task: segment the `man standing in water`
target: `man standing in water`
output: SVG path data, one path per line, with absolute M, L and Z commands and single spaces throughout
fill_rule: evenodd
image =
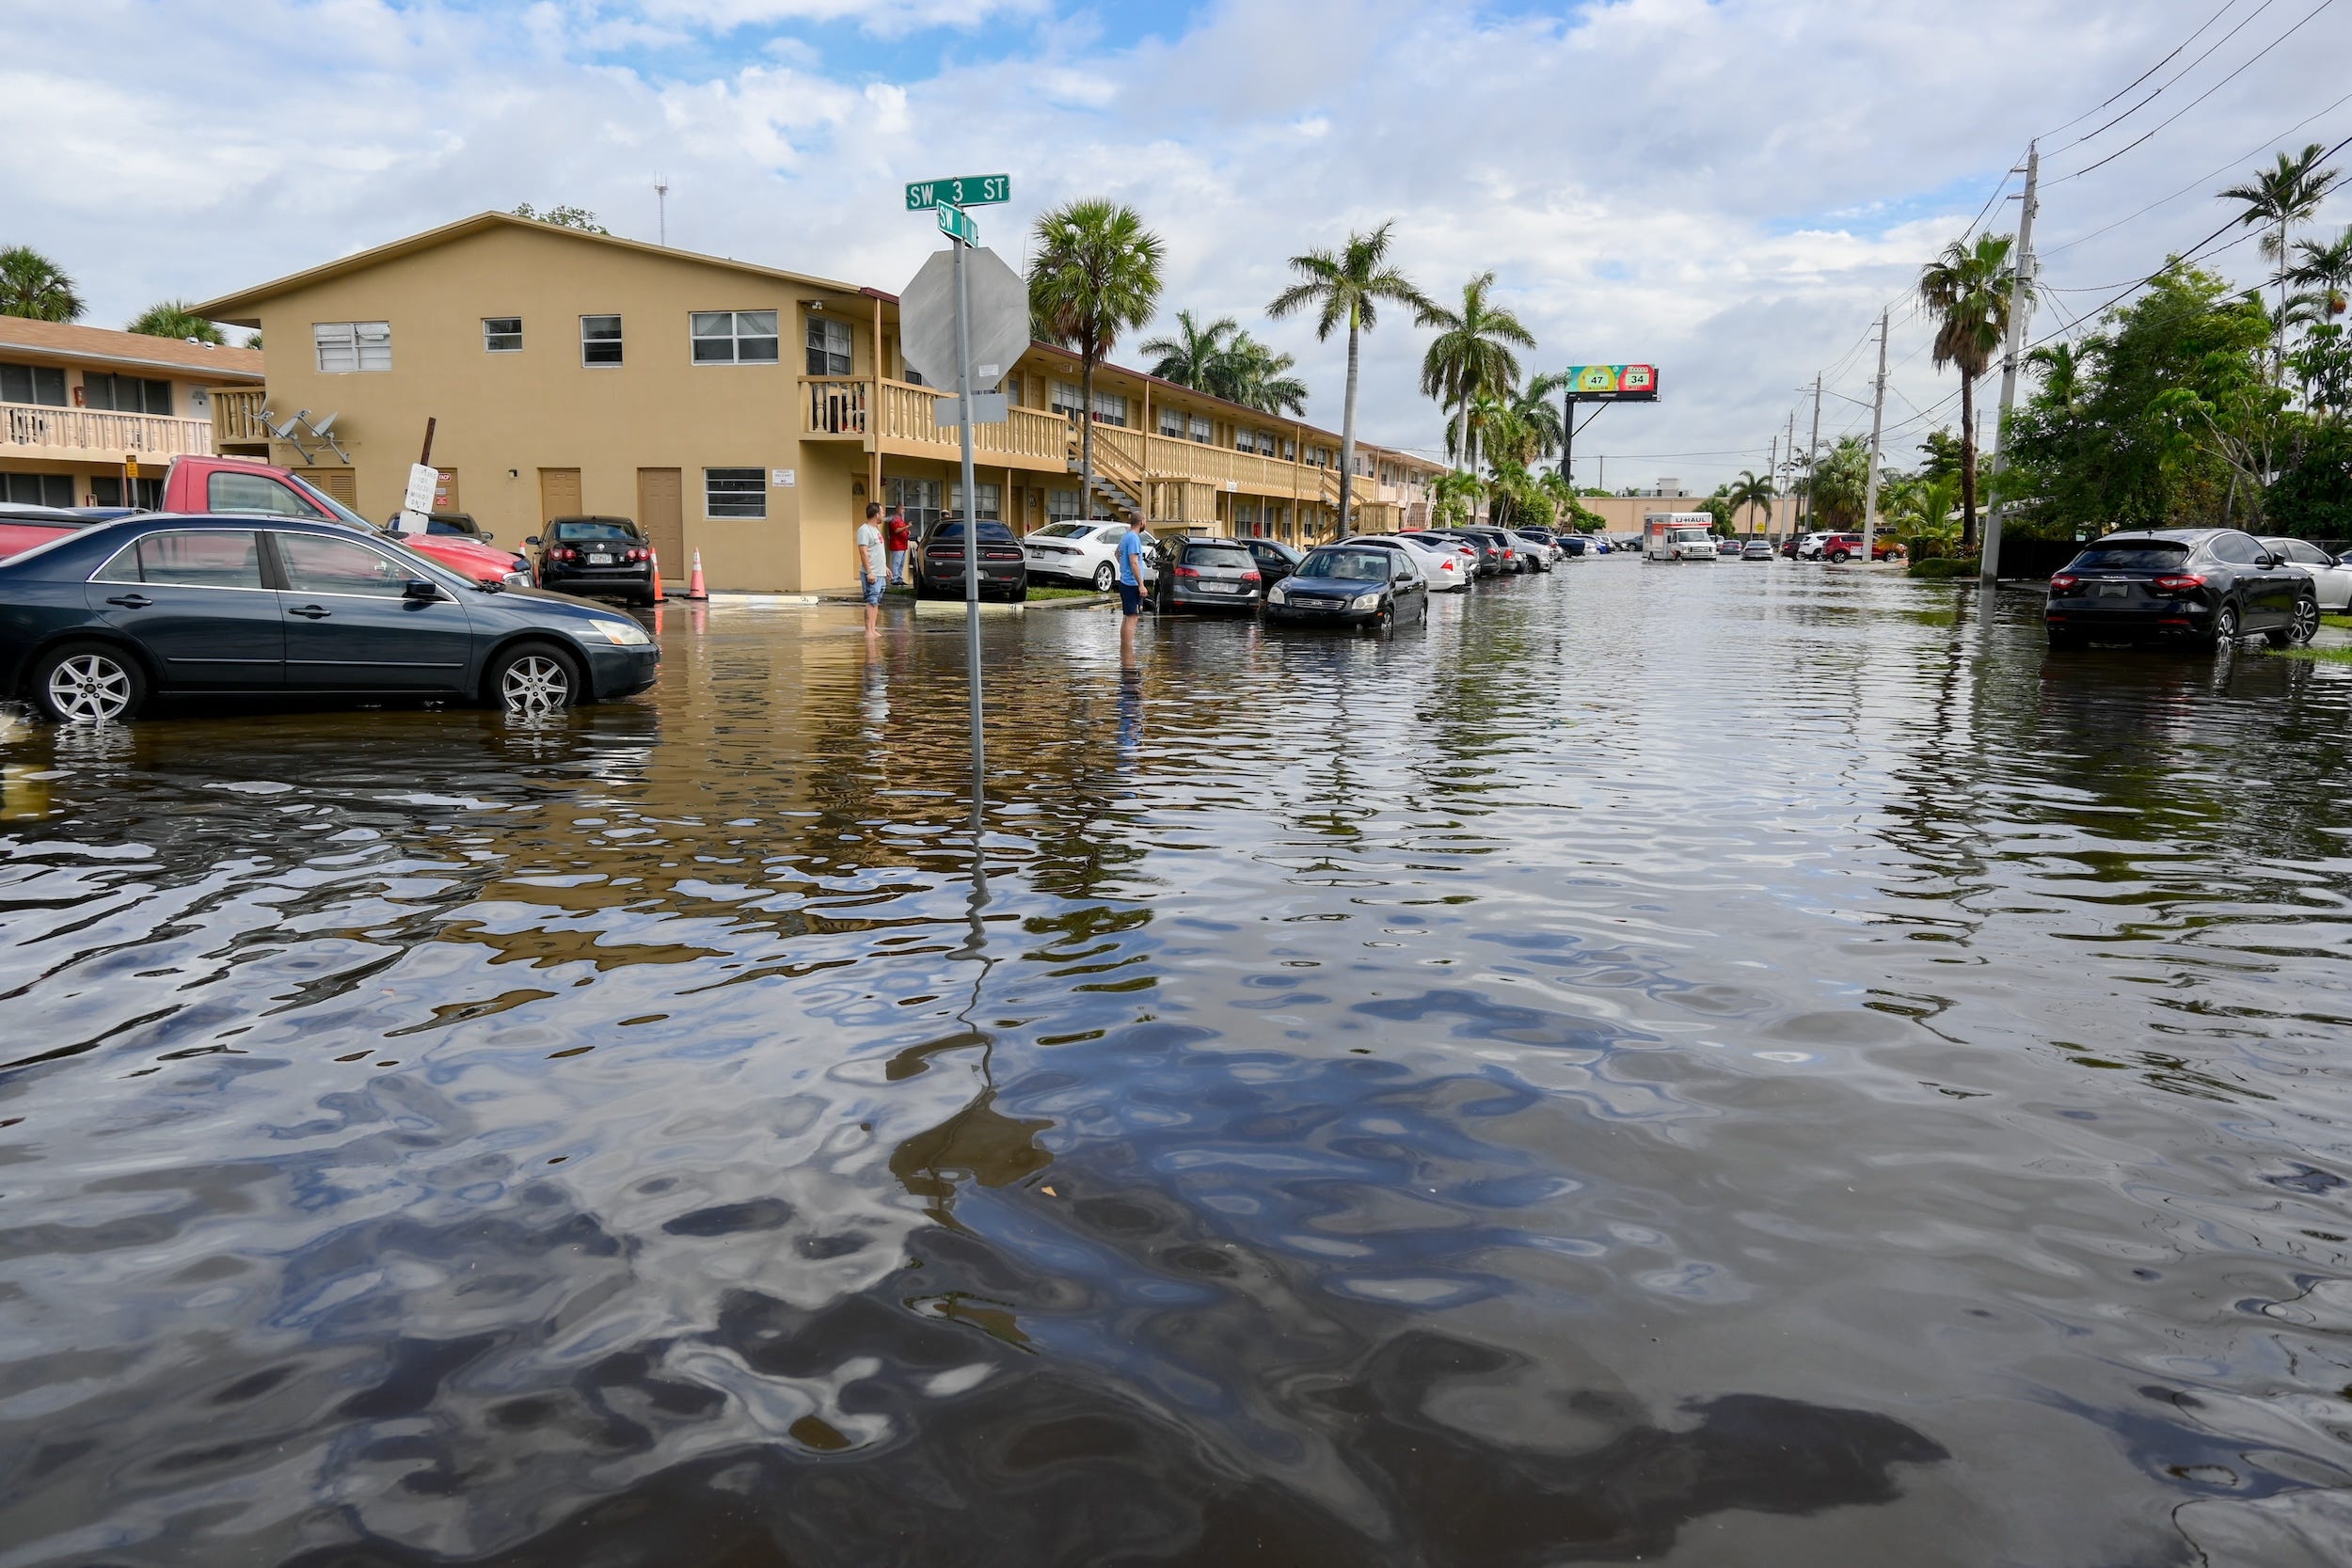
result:
M 1129 526 L 1121 534 L 1115 547 L 1119 588 L 1121 601 L 1120 646 L 1122 664 L 1133 661 L 1135 633 L 1142 604 L 1144 558 L 1141 528 Z
M 893 587 L 905 583 L 905 568 L 911 541 L 909 525 L 901 507 L 893 505 L 889 510 L 884 527 L 885 540 L 888 552 L 888 580 Z
M 878 633 L 879 608 L 887 578 L 883 540 L 878 521 L 882 510 L 879 502 L 866 505 L 864 520 L 856 528 L 854 542 L 866 635 L 870 638 Z

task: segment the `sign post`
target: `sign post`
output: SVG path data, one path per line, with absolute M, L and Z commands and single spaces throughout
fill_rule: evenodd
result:
M 957 391 L 956 420 L 961 442 L 961 518 L 964 546 L 967 667 L 974 828 L 977 842 L 983 829 L 985 760 L 977 562 L 979 555 L 974 428 L 981 386 L 976 376 L 974 344 L 977 325 L 987 387 L 993 388 L 1029 339 L 1026 291 L 1011 269 L 990 252 L 977 250 L 978 230 L 962 206 L 1003 202 L 1009 198 L 1009 177 L 997 175 L 909 183 L 905 188 L 908 210 L 934 209 L 939 229 L 949 237 L 947 278 L 940 278 L 936 254 L 900 295 L 901 353 L 930 380 L 952 380 Z M 979 273 L 984 298 L 977 325 L 972 300 L 974 272 Z M 953 377 L 939 374 L 951 357 Z

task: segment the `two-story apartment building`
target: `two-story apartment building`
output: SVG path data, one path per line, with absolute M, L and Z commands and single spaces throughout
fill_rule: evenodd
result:
M 940 390 L 922 384 L 899 356 L 896 296 L 847 282 L 485 213 L 199 306 L 210 318 L 262 327 L 269 347 L 270 406 L 332 416 L 342 458 L 311 443 L 271 438 L 265 450 L 372 517 L 391 515 L 433 420 L 432 464 L 443 472 L 441 505 L 471 513 L 504 538 L 521 538 L 548 517 L 580 513 L 631 515 L 647 529 L 673 580 L 698 550 L 713 586 L 789 591 L 835 587 L 851 578 L 850 531 L 868 499 L 902 504 L 917 523 L 961 505 L 956 431 L 933 420 Z M 1059 516 L 1112 515 L 1159 525 L 1307 537 L 1335 525 L 1339 437 L 1115 366 L 1099 367 L 1089 407 L 1074 356 L 1039 343 L 1007 375 L 1009 420 L 978 429 L 976 513 L 1025 530 Z M 1399 483 L 1363 484 L 1362 526 L 1396 526 L 1438 468 L 1406 453 L 1379 453 Z M 1079 497 L 1077 420 L 1094 423 L 1097 494 Z
M 260 388 L 263 384 L 262 353 L 87 326 L 0 316 L 0 501 L 59 506 L 157 503 L 163 469 L 174 454 L 210 452 L 215 448 L 215 405 L 219 388 Z

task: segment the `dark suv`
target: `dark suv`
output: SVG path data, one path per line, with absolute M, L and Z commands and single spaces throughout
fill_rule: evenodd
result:
M 2087 641 L 2184 639 L 2217 647 L 2232 645 L 2248 633 L 2261 633 L 2277 648 L 2309 641 L 2321 622 L 2312 579 L 2247 534 L 2235 530 L 2159 530 L 2113 534 L 2090 545 L 2051 578 L 2044 623 L 2053 648 L 2075 647 Z
M 935 524 L 921 543 L 914 581 L 917 597 L 962 599 L 965 592 L 965 526 L 961 519 L 950 514 Z M 1025 553 L 1006 524 L 983 518 L 977 524 L 978 595 L 1023 603 L 1029 596 Z
M 1184 538 L 1166 543 L 1171 565 L 1158 579 L 1160 610 L 1209 610 L 1255 612 L 1260 601 L 1263 578 L 1256 559 L 1243 541 L 1227 538 Z
M 577 516 L 550 519 L 544 534 L 526 538 L 525 544 L 539 550 L 533 566 L 539 587 L 586 595 L 615 595 L 640 607 L 654 604 L 653 553 L 647 541 L 630 518 L 611 516 Z

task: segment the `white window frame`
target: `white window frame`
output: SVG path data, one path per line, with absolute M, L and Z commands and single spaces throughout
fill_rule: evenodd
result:
M 1164 406 L 1159 413 L 1157 435 L 1168 439 L 1181 439 L 1184 437 L 1187 424 L 1186 416 L 1181 411 Z
M 1053 379 L 1049 385 L 1049 411 L 1073 418 L 1084 411 L 1086 405 L 1082 388 L 1077 384 Z
M 615 312 L 583 313 L 580 316 L 580 362 L 583 368 L 596 369 L 624 368 L 626 363 L 625 342 L 626 339 L 623 315 Z M 609 343 L 613 347 L 616 356 L 608 362 L 589 358 L 589 351 L 592 341 L 599 345 Z M 614 332 L 611 338 L 589 338 L 590 322 L 613 323 Z
M 335 374 L 368 372 L 389 372 L 392 368 L 391 335 L 388 321 L 313 322 L 314 358 L 319 373 Z
M 850 376 L 854 374 L 854 336 L 850 324 L 819 312 L 812 311 L 806 315 L 806 327 L 803 335 L 805 373 L 811 376 Z M 841 368 L 836 370 L 831 367 L 837 358 Z
M 520 353 L 523 347 L 523 319 L 519 316 L 482 317 L 485 353 L 502 354 Z M 501 345 L 497 340 L 510 338 L 512 342 Z M 504 325 L 512 323 L 511 329 Z
M 1083 510 L 1079 501 L 1079 492 L 1074 488 L 1050 489 L 1046 492 L 1045 512 L 1048 522 L 1078 521 L 1083 518 Z
M 705 518 L 716 521 L 767 520 L 768 515 L 768 469 L 745 467 L 704 467 Z M 738 499 L 734 504 L 742 506 L 748 499 L 755 502 L 756 510 L 721 510 L 716 499 L 722 493 L 714 490 L 714 483 L 723 480 L 731 486 L 749 486 L 745 488 L 731 488 L 723 494 Z
M 1187 418 L 1189 439 L 1199 444 L 1214 444 L 1214 422 L 1206 416 L 1192 415 Z
M 997 483 L 976 481 L 975 488 L 977 500 L 974 521 L 1003 521 L 1002 486 Z M 950 481 L 947 485 L 947 511 L 962 512 L 961 481 Z
M 690 310 L 690 362 L 694 365 L 767 366 L 780 363 L 781 340 L 778 327 L 780 310 Z M 745 356 L 745 344 L 767 344 L 766 356 Z M 705 356 L 705 345 L 725 344 L 725 356 Z M 723 332 L 704 330 L 722 322 L 726 325 Z M 759 329 L 764 319 L 765 330 Z
M 1123 428 L 1127 427 L 1130 400 L 1122 394 L 1098 390 L 1094 395 L 1092 414 L 1095 422 Z

